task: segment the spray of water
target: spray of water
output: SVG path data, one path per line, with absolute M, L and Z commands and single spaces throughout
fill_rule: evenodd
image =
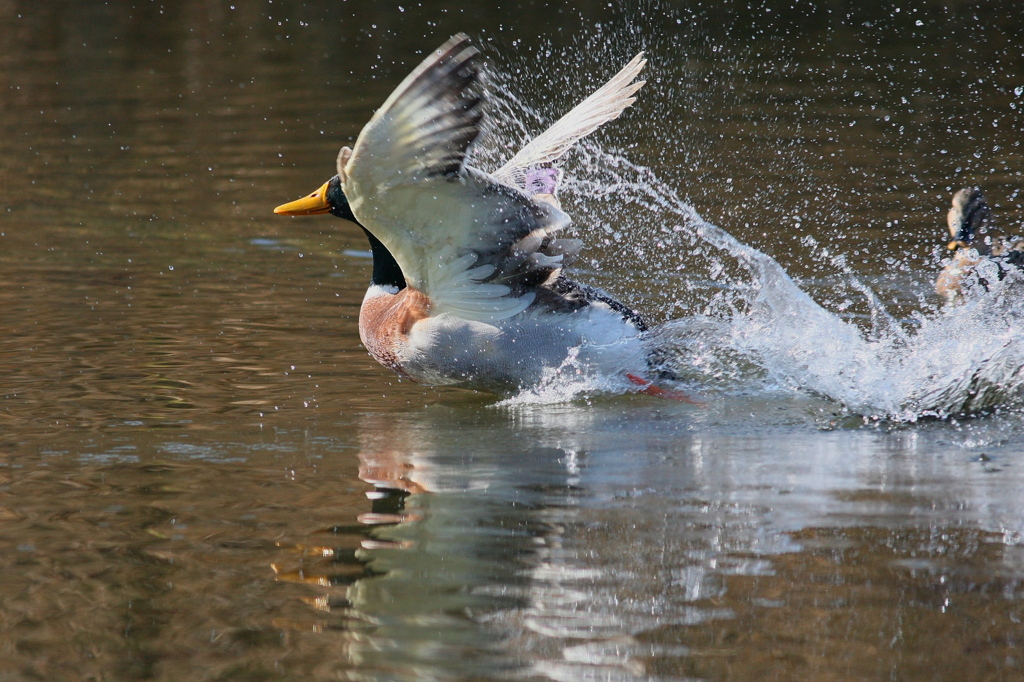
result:
M 562 201 L 583 237 L 595 247 L 594 265 L 611 257 L 646 264 L 644 270 L 618 270 L 604 284 L 635 306 L 660 312 L 664 321 L 650 334 L 651 352 L 661 369 L 692 391 L 805 391 L 829 399 L 851 413 L 875 419 L 904 421 L 990 411 L 1024 404 L 1024 300 L 1020 278 L 1011 277 L 963 305 L 944 309 L 926 308 L 917 312 L 911 324 L 895 319 L 872 290 L 845 267 L 843 257 L 830 256 L 828 262 L 836 268 L 834 288 L 858 292 L 870 312 L 867 323 L 859 324 L 820 304 L 800 287 L 775 259 L 707 221 L 652 169 L 630 162 L 624 154 L 606 150 L 593 140 L 584 141 L 566 158 Z M 488 167 L 487 157 L 499 158 L 543 124 L 543 118 L 505 88 L 496 103 L 504 126 L 491 138 L 509 141 L 483 146 L 479 166 Z M 510 403 L 562 401 L 586 393 L 626 389 L 612 377 L 590 377 L 569 366 L 553 373 L 543 384 L 512 399 Z

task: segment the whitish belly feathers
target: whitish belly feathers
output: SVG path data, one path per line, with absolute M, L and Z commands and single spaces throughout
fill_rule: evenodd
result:
M 646 373 L 646 362 L 640 339 L 640 332 L 617 313 L 603 306 L 591 306 L 572 313 L 554 314 L 528 311 L 494 324 L 470 321 L 446 314 L 430 316 L 429 301 L 425 295 L 409 287 L 396 293 L 381 287 L 370 287 L 360 311 L 360 334 L 363 344 L 377 361 L 402 376 L 427 385 L 459 385 L 470 388 L 507 393 L 538 383 L 549 372 L 560 369 L 571 372 Z

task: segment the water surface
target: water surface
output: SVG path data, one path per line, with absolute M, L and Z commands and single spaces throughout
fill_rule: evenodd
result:
M 930 286 L 942 255 L 944 211 L 955 188 L 980 182 L 1006 225 L 1020 226 L 1024 68 L 1015 4 L 921 3 L 918 11 L 869 2 L 853 10 L 835 2 L 804 12 L 785 7 L 583 3 L 576 11 L 539 2 L 372 8 L 277 1 L 265 4 L 116 2 L 84 8 L 0 1 L 0 273 L 0 631 L 6 646 L 0 669 L 9 679 L 1013 679 L 1021 676 L 1024 488 L 1019 400 L 979 416 L 900 420 L 842 399 L 875 395 L 857 381 L 832 392 L 821 367 L 846 360 L 840 347 L 801 374 L 781 353 L 762 372 L 696 387 L 706 407 L 598 392 L 513 400 L 402 383 L 372 361 L 359 344 L 354 322 L 370 270 L 362 235 L 339 221 L 276 218 L 272 207 L 316 189 L 333 171 L 333 158 L 422 54 L 461 29 L 479 37 L 497 71 L 498 113 L 517 113 L 480 152 L 485 162 L 561 113 L 641 49 L 649 53 L 648 82 L 636 107 L 567 160 L 566 204 L 590 247 L 577 272 L 661 319 L 735 309 L 746 342 L 758 336 L 737 255 L 687 231 L 667 242 L 663 228 L 688 224 L 682 205 L 779 264 L 824 312 L 827 326 L 765 326 L 826 349 L 838 322 L 872 334 L 870 289 L 903 334 L 955 330 L 967 344 L 966 317 L 947 327 Z M 958 361 L 955 342 L 949 349 L 919 344 L 923 367 Z M 729 287 L 709 275 L 720 264 Z

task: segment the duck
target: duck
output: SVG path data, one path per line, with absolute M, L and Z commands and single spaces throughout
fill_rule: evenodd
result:
M 946 245 L 951 257 L 937 277 L 935 289 L 947 304 L 963 303 L 973 292 L 987 292 L 992 282 L 1004 280 L 1009 273 L 1024 271 L 1024 239 L 1017 237 L 1007 239 L 990 234 L 993 230 L 991 209 L 979 187 L 964 187 L 953 194 L 951 207 L 947 215 L 947 224 L 952 240 Z
M 427 385 L 459 387 L 500 394 L 513 394 L 536 386 L 560 372 L 618 377 L 629 390 L 688 401 L 686 396 L 656 384 L 644 337 L 650 328 L 647 318 L 601 289 L 572 280 L 564 271 L 582 249 L 582 241 L 559 236 L 571 223 L 555 197 L 562 172 L 552 165 L 581 138 L 622 114 L 645 82 L 636 79 L 646 62 L 641 52 L 605 84 L 491 174 L 469 164 L 470 150 L 486 123 L 486 94 L 480 53 L 465 34 L 457 34 L 425 58 L 396 88 L 361 131 L 353 146 L 340 149 L 336 174 L 310 195 L 277 207 L 275 213 L 288 216 L 330 214 L 360 226 L 369 242 L 374 264 L 359 316 L 360 341 L 375 360 L 401 377 Z

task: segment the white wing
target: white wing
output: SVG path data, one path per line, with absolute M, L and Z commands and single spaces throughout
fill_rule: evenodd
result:
M 646 63 L 642 51 L 607 83 L 570 111 L 544 132 L 536 137 L 503 166 L 492 175 L 499 181 L 521 189 L 525 187 L 525 173 L 530 167 L 557 160 L 580 139 L 589 134 L 605 123 L 615 119 L 635 101 L 635 94 L 646 82 L 635 80 Z

